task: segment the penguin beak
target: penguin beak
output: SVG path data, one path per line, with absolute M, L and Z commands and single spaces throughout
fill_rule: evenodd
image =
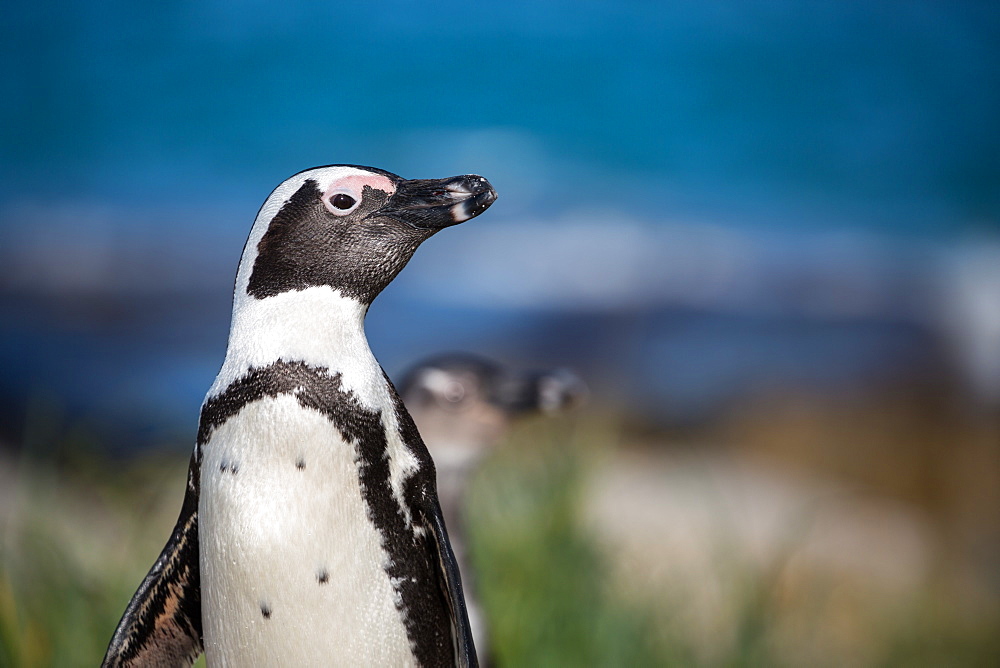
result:
M 485 178 L 475 175 L 466 175 L 442 179 L 418 180 L 403 180 L 397 185 L 397 189 L 386 204 L 376 215 L 392 217 L 418 229 L 437 230 L 469 220 L 486 210 L 498 198 L 495 190 Z

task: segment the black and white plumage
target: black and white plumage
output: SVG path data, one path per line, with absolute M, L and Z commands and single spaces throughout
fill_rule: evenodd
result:
M 436 180 L 409 180 L 372 168 L 338 165 L 306 170 L 286 180 L 265 201 L 250 233 L 237 274 L 231 331 L 225 361 L 204 402 L 182 510 L 170 540 L 129 604 L 108 648 L 104 666 L 187 666 L 204 650 L 210 666 L 290 665 L 476 665 L 476 659 L 458 571 L 438 501 L 434 465 L 406 409 L 369 349 L 363 326 L 367 307 L 408 261 L 420 243 L 440 229 L 479 215 L 497 198 L 488 181 L 475 175 Z
M 429 358 L 412 366 L 400 377 L 400 393 L 435 461 L 441 488 L 449 475 L 465 480 L 489 451 L 505 434 L 512 420 L 535 413 L 554 414 L 581 403 L 588 394 L 586 384 L 574 373 L 566 369 L 519 371 L 478 355 L 463 353 L 450 353 Z M 438 489 L 445 507 L 444 492 Z
M 555 414 L 584 401 L 588 393 L 587 386 L 577 375 L 566 369 L 522 372 L 477 355 L 452 353 L 433 357 L 416 364 L 403 375 L 399 385 L 400 393 L 434 460 L 437 470 L 439 499 L 450 534 L 454 553 L 462 574 L 469 616 L 475 642 L 481 656 L 489 657 L 488 622 L 475 594 L 474 579 L 466 547 L 464 512 L 466 492 L 471 477 L 489 452 L 505 435 L 513 420 L 533 414 Z

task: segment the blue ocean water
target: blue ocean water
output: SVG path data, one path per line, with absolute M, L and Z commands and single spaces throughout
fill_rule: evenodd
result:
M 709 1 L 696 3 L 515 1 L 464 4 L 391 0 L 377 3 L 301 2 L 167 2 L 149 6 L 118 2 L 59 1 L 8 6 L 1 28 L 2 199 L 63 196 L 164 203 L 250 197 L 255 203 L 282 177 L 306 166 L 334 162 L 375 163 L 411 176 L 448 171 L 494 171 L 505 191 L 531 193 L 515 206 L 557 208 L 608 183 L 602 201 L 632 184 L 623 206 L 656 216 L 680 207 L 742 220 L 749 214 L 788 225 L 873 224 L 904 233 L 959 230 L 1000 217 L 1000 10 L 993 2 Z M 521 175 L 543 183 L 517 184 Z
M 4 360 L 3 397 L 18 406 L 39 387 L 86 413 L 119 423 L 128 415 L 166 424 L 193 413 L 224 352 L 229 292 L 240 249 L 256 209 L 276 183 L 307 166 L 332 163 L 373 164 L 413 178 L 482 172 L 501 194 L 488 216 L 433 240 L 372 311 L 369 328 L 374 349 L 392 373 L 424 354 L 459 347 L 534 365 L 570 364 L 607 378 L 608 393 L 693 415 L 760 381 L 829 384 L 918 361 L 952 288 L 962 295 L 950 266 L 970 248 L 995 247 L 1000 215 L 1000 4 L 981 2 L 740 1 L 658 2 L 332 2 L 93 2 L 58 0 L 7 6 L 0 27 L 0 334 Z M 988 261 L 972 283 L 995 295 Z M 959 325 L 977 324 L 980 311 L 961 312 Z

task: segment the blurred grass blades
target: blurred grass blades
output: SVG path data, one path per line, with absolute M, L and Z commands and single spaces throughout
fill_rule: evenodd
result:
M 650 583 L 638 592 L 621 581 L 612 557 L 585 528 L 580 513 L 590 481 L 621 454 L 622 432 L 610 418 L 539 420 L 519 426 L 474 479 L 467 520 L 477 588 L 488 619 L 496 666 L 777 666 L 858 664 L 881 666 L 1000 666 L 1000 643 L 994 618 L 968 618 L 954 600 L 931 589 L 899 604 L 894 613 L 859 604 L 847 584 L 827 576 L 809 576 L 794 586 L 789 584 L 787 562 L 805 528 L 789 527 L 787 544 L 762 565 L 742 557 L 723 535 L 705 556 L 708 582 Z M 128 461 L 105 458 L 68 431 L 59 447 L 39 448 L 45 457 L 0 458 L 3 479 L 15 481 L 1 494 L 3 543 L 0 553 L 0 665 L 24 668 L 97 666 L 124 607 L 169 535 L 183 496 L 187 454 L 154 452 Z M 721 593 L 725 615 L 713 621 L 694 614 L 697 593 L 710 585 Z M 653 556 L 670 567 L 670 553 Z

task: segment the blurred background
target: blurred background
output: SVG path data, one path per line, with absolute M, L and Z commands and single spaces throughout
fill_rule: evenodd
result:
M 0 266 L 0 662 L 4 665 L 95 665 L 126 602 L 166 539 L 179 506 L 199 405 L 225 354 L 234 271 L 256 210 L 275 185 L 301 169 L 334 162 L 373 165 L 413 179 L 482 173 L 501 195 L 486 216 L 431 239 L 371 309 L 367 329 L 373 351 L 394 380 L 427 354 L 459 350 L 482 354 L 519 369 L 569 367 L 591 389 L 587 409 L 519 423 L 475 478 L 467 514 L 496 665 L 998 665 L 1000 650 L 1000 8 L 992 2 L 513 1 L 499 3 L 259 1 L 138 3 L 55 0 L 8 6 L 0 30 Z

